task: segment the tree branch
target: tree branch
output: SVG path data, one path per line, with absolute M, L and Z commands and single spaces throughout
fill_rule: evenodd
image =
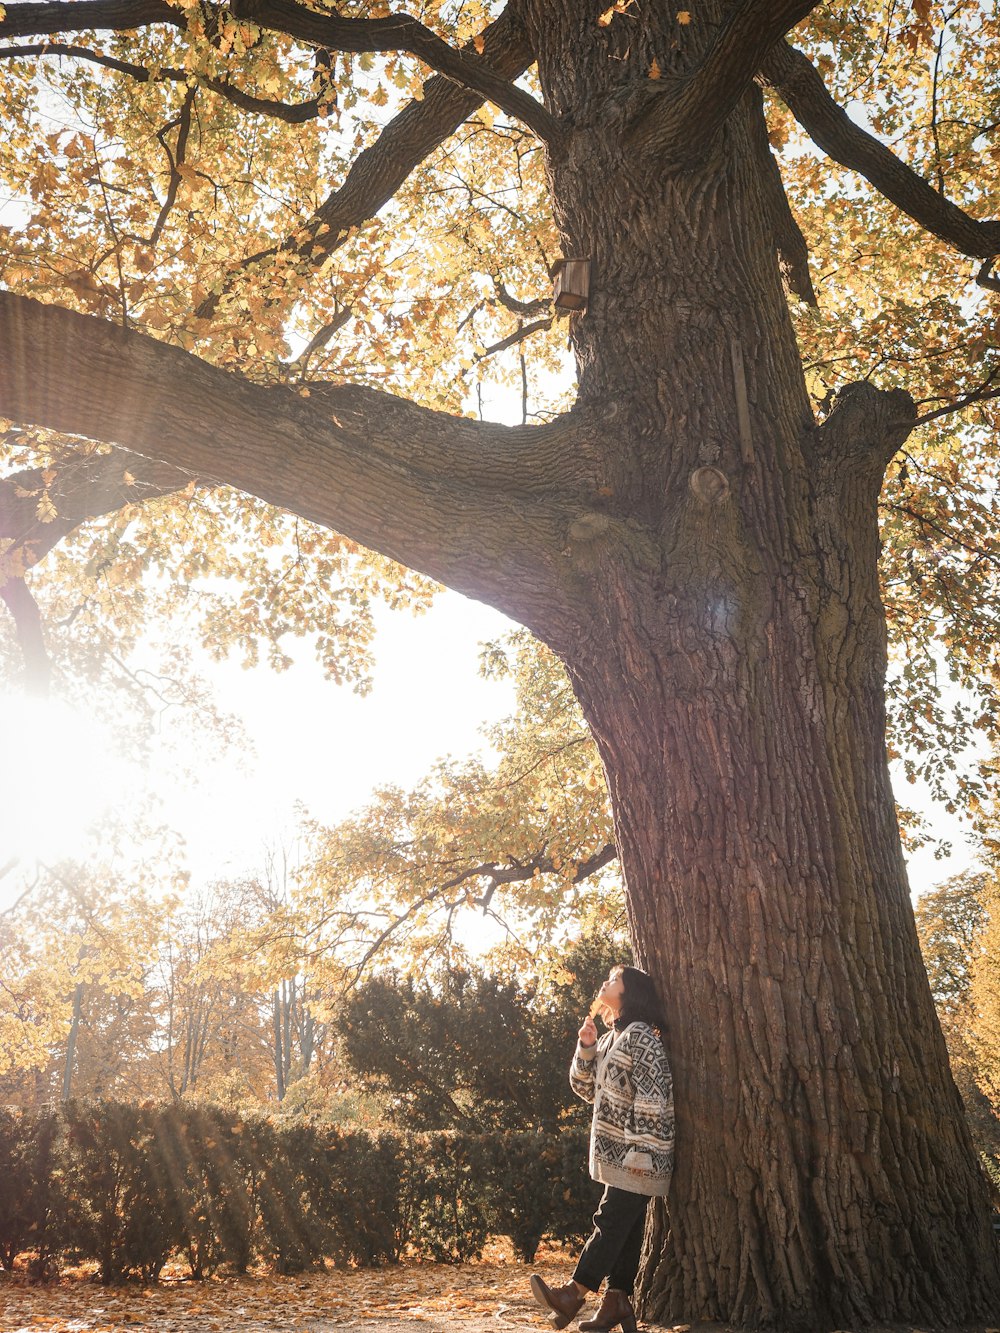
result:
M 340 188 L 331 193 L 299 232 L 248 258 L 240 270 L 201 304 L 196 313 L 203 318 L 210 317 L 222 296 L 234 286 L 241 272 L 282 254 L 295 254 L 310 266 L 318 266 L 345 242 L 352 229 L 370 220 L 393 197 L 412 171 L 456 131 L 484 99 L 440 75 L 425 83 L 423 100 L 411 102 L 389 121 L 376 140 L 354 160 Z M 483 33 L 483 57 L 496 70 L 512 80 L 529 68 L 534 57 L 519 21 L 509 7 Z
M 598 482 L 585 460 L 598 452 L 580 416 L 572 413 L 542 427 L 511 428 L 433 412 L 385 393 L 350 385 L 313 386 L 301 396 L 292 389 L 259 386 L 175 348 L 92 317 L 0 292 L 0 412 L 16 421 L 109 442 L 208 482 L 227 484 L 338 532 L 495 606 L 538 630 L 544 625 L 546 607 L 572 614 L 563 571 L 565 536 L 570 516 Z
M 41 36 L 60 33 L 101 30 L 130 31 L 158 23 L 166 24 L 182 29 L 186 26 L 184 11 L 162 0 L 73 0 L 72 4 L 61 0 L 51 0 L 45 3 L 15 3 L 4 6 L 0 27 L 0 37 Z
M 312 337 L 304 349 L 295 359 L 293 364 L 298 367 L 306 367 L 311 356 L 317 351 L 325 347 L 338 331 L 347 324 L 353 316 L 353 311 L 351 307 L 345 305 L 338 310 L 332 319 L 323 324 Z
M 0 478 L 0 539 L 14 542 L 21 550 L 25 570 L 38 563 L 58 542 L 81 524 L 116 511 L 131 503 L 140 503 L 183 489 L 191 483 L 191 475 L 164 463 L 136 456 L 119 449 L 99 454 L 69 453 L 55 461 L 48 469 L 31 469 Z M 47 498 L 52 516 L 46 521 L 38 516 L 41 497 Z
M 783 41 L 770 51 L 762 67 L 762 78 L 778 94 L 815 143 L 835 162 L 862 175 L 872 186 L 925 229 L 967 256 L 985 258 L 1000 254 L 1000 221 L 977 221 L 938 192 L 873 136 L 853 122 L 831 96 L 817 70 L 806 56 Z
M 479 361 L 504 350 L 523 341 L 535 332 L 549 329 L 553 322 L 554 317 L 549 317 L 523 326 L 510 335 L 486 348 L 483 352 L 477 354 L 475 359 Z
M 155 247 L 173 208 L 183 180 L 180 168 L 184 164 L 188 139 L 190 134 L 191 120 L 196 97 L 196 88 L 191 86 L 186 89 L 181 109 L 177 117 L 158 131 L 156 136 L 167 156 L 170 168 L 170 177 L 166 196 L 149 238 L 150 248 Z M 166 140 L 167 133 L 174 127 L 178 128 L 176 152 L 172 151 Z
M 1000 367 L 991 371 L 979 388 L 945 405 L 922 414 L 915 419 L 914 426 L 923 424 L 929 421 L 963 409 L 973 405 L 1000 397 L 1000 387 L 995 383 L 1000 374 Z
M 202 75 L 197 77 L 200 84 L 242 110 L 267 116 L 289 124 L 301 124 L 318 116 L 323 99 L 317 97 L 301 103 L 290 104 L 257 97 L 238 88 L 227 80 Z M 80 46 L 56 42 L 48 42 L 0 48 L 0 59 L 57 56 L 85 60 L 124 74 L 138 82 L 154 81 L 153 73 L 144 66 L 135 64 Z M 188 71 L 172 67 L 160 67 L 155 77 L 156 81 L 187 83 L 191 77 Z
M 0 583 L 0 597 L 12 615 L 24 662 L 26 679 L 32 692 L 44 695 L 48 695 L 51 678 L 51 664 L 45 644 L 41 614 L 37 603 L 23 577 L 14 577 Z
M 810 306 L 816 307 L 818 303 L 810 274 L 808 249 L 805 238 L 791 209 L 778 163 L 770 146 L 761 95 L 757 94 L 759 104 L 755 109 L 752 129 L 766 204 L 769 212 L 781 271 L 789 290 Z
M 472 49 L 457 50 L 410 15 L 400 14 L 374 19 L 345 18 L 312 10 L 292 0 L 231 0 L 232 14 L 315 47 L 348 52 L 406 52 L 415 56 L 449 80 L 479 94 L 528 127 L 540 139 L 556 147 L 564 136 L 558 120 L 537 100 L 494 69 Z
M 913 398 L 904 390 L 883 391 L 864 381 L 847 385 L 838 392 L 833 410 L 813 434 L 813 453 L 822 461 L 835 460 L 846 463 L 859 476 L 873 474 L 880 486 L 883 472 L 891 458 L 902 446 L 914 428 L 916 413 Z
M 815 7 L 815 0 L 749 0 L 730 13 L 697 71 L 679 87 L 675 80 L 663 80 L 656 95 L 635 121 L 629 136 L 632 146 L 641 153 L 653 154 L 681 165 L 694 162 L 701 158 L 751 82 L 768 50 Z
M 552 294 L 529 301 L 522 301 L 514 297 L 500 280 L 494 277 L 494 286 L 500 303 L 507 309 L 513 313 L 528 318 L 548 312 L 552 306 Z

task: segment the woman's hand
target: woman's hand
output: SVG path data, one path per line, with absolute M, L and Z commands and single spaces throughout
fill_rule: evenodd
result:
M 598 1037 L 598 1031 L 595 1023 L 592 1017 L 588 1014 L 578 1031 L 578 1036 L 581 1046 L 588 1047 L 596 1044 Z

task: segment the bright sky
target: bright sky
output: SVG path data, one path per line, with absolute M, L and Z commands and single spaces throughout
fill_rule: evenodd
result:
M 376 784 L 414 785 L 444 754 L 465 755 L 482 744 L 479 728 L 513 710 L 513 690 L 510 682 L 482 680 L 477 671 L 480 643 L 503 634 L 512 624 L 492 609 L 448 591 L 422 616 L 384 611 L 379 614 L 373 690 L 364 698 L 324 680 L 306 645 L 292 646 L 296 665 L 280 675 L 263 666 L 247 672 L 234 661 L 202 663 L 224 707 L 242 717 L 253 752 L 208 750 L 194 775 L 183 775 L 165 750 L 147 775 L 110 760 L 105 740 L 92 723 L 61 708 L 46 708 L 0 695 L 0 732 L 4 737 L 4 760 L 0 768 L 0 870 L 12 854 L 35 854 L 48 861 L 70 853 L 102 806 L 141 798 L 143 787 L 162 801 L 162 816 L 184 836 L 187 865 L 198 882 L 261 869 L 265 847 L 291 843 L 296 825 L 296 804 L 324 823 L 333 823 L 365 803 Z M 968 866 L 974 858 L 959 821 L 935 809 L 934 829 L 954 843 L 953 857 L 939 862 L 923 850 L 910 859 L 911 884 L 917 895 Z M 0 906 L 18 890 L 17 873 L 0 878 Z M 907 785 L 902 792 L 908 804 L 922 803 L 919 790 Z
M 514 695 L 510 682 L 484 680 L 478 673 L 479 644 L 513 629 L 512 622 L 485 605 L 446 591 L 425 614 L 377 611 L 376 663 L 372 691 L 363 697 L 325 680 L 307 645 L 285 645 L 297 663 L 283 674 L 261 667 L 248 672 L 233 661 L 203 664 L 225 707 L 242 716 L 255 753 L 235 763 L 236 756 L 220 755 L 218 763 L 200 772 L 196 785 L 178 784 L 175 774 L 165 773 L 162 795 L 184 830 L 193 871 L 217 876 L 237 867 L 258 866 L 264 843 L 278 843 L 295 828 L 295 803 L 303 804 L 312 816 L 330 825 L 365 803 L 374 787 L 382 784 L 415 785 L 440 756 L 468 754 L 481 744 L 478 728 L 513 711 Z
M 251 749 L 205 747 L 194 773 L 184 773 L 172 748 L 171 714 L 166 714 L 162 747 L 155 747 L 149 773 L 111 760 L 108 739 L 93 722 L 63 707 L 0 693 L 0 734 L 5 738 L 0 776 L 0 871 L 14 855 L 51 861 L 72 853 L 104 807 L 140 803 L 144 793 L 161 801 L 161 817 L 184 836 L 188 868 L 202 882 L 261 868 L 265 847 L 292 841 L 298 804 L 324 823 L 333 823 L 364 803 L 377 784 L 414 785 L 440 756 L 466 754 L 483 744 L 477 728 L 511 712 L 515 699 L 510 681 L 485 681 L 478 673 L 479 646 L 514 627 L 504 616 L 481 604 L 447 591 L 422 615 L 376 610 L 377 638 L 373 689 L 363 698 L 324 679 L 306 644 L 287 645 L 296 665 L 279 674 L 264 666 L 245 671 L 236 661 L 215 662 L 203 655 L 199 666 L 216 692 L 220 706 L 242 718 Z M 15 872 L 0 879 L 0 906 L 18 890 L 19 878 Z

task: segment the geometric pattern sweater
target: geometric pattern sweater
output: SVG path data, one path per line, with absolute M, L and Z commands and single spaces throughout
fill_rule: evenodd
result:
M 592 1047 L 577 1046 L 570 1073 L 572 1091 L 594 1106 L 590 1142 L 589 1167 L 593 1180 L 641 1195 L 658 1196 L 667 1195 L 673 1167 L 675 1133 L 672 1078 L 662 1043 L 650 1025 L 636 1021 L 619 1033 L 611 1029 Z

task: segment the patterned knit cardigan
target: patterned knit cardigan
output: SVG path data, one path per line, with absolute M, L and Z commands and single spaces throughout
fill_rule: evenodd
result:
M 594 1104 L 590 1146 L 589 1171 L 595 1181 L 639 1194 L 661 1196 L 668 1192 L 674 1158 L 674 1116 L 672 1078 L 662 1042 L 648 1024 L 636 1021 L 619 1033 L 612 1029 L 590 1048 L 577 1047 L 570 1073 L 570 1086 L 579 1097 Z

